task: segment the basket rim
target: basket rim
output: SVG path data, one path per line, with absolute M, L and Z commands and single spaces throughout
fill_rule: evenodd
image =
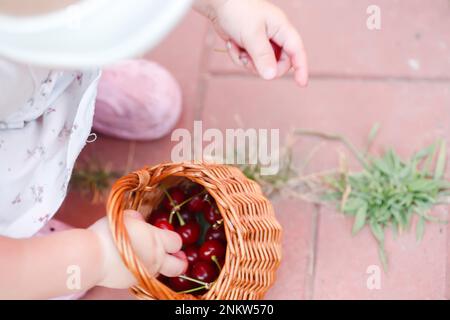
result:
M 248 240 L 244 239 L 239 228 L 239 216 L 234 207 L 236 205 L 220 197 L 221 192 L 226 199 L 226 192 L 221 189 L 218 183 L 214 184 L 214 179 L 221 182 L 224 177 L 240 182 L 243 189 L 250 188 L 251 192 L 259 197 L 264 206 L 257 209 L 266 210 L 264 218 L 269 218 L 272 232 L 268 236 L 275 246 L 270 246 L 272 257 L 268 264 L 264 262 L 262 273 L 268 273 L 268 278 L 255 289 L 249 298 L 254 299 L 261 298 L 274 282 L 274 273 L 280 264 L 281 254 L 281 239 L 282 229 L 275 217 L 272 206 L 262 193 L 260 186 L 255 182 L 249 179 L 236 167 L 218 164 L 183 162 L 181 163 L 165 163 L 153 166 L 148 166 L 125 175 L 116 181 L 109 196 L 107 206 L 107 212 L 114 241 L 125 265 L 137 279 L 138 284 L 129 289 L 139 298 L 144 299 L 149 296 L 160 299 L 157 291 L 161 289 L 161 293 L 165 298 L 200 300 L 214 298 L 233 287 L 231 274 L 236 273 L 236 266 L 230 264 L 236 259 L 236 254 L 247 254 Z M 135 200 L 141 195 L 154 190 L 168 177 L 180 177 L 203 186 L 207 192 L 215 201 L 223 221 L 227 243 L 225 262 L 217 278 L 205 294 L 201 295 L 194 295 L 187 293 L 180 293 L 173 290 L 164 283 L 148 273 L 141 259 L 135 252 L 125 225 L 123 212 L 127 209 L 139 209 L 139 203 Z M 256 246 L 251 253 L 267 258 L 267 249 L 262 249 Z M 265 223 L 260 223 L 258 227 L 267 227 Z M 231 294 L 231 299 L 235 299 L 236 292 Z M 217 288 L 218 284 L 225 288 Z M 124 200 L 129 201 L 127 206 Z M 238 223 L 237 227 L 233 223 Z M 232 236 L 233 230 L 234 240 Z M 229 280 L 226 276 L 230 276 Z

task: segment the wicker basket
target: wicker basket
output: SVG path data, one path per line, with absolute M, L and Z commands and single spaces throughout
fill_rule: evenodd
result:
M 262 299 L 275 280 L 275 272 L 279 265 L 281 257 L 281 243 L 282 229 L 275 217 L 271 203 L 264 197 L 258 184 L 246 178 L 239 169 L 230 166 L 211 164 L 170 163 L 145 168 L 120 178 L 114 185 L 108 200 L 107 209 L 112 234 L 122 258 L 125 264 L 138 280 L 138 285 L 130 289 L 140 299 L 151 299 Z M 123 220 L 124 209 L 134 209 L 147 216 L 163 197 L 160 186 L 162 182 L 173 185 L 179 183 L 180 179 L 188 179 L 205 187 L 207 191 L 215 200 L 223 218 L 227 242 L 227 252 L 224 266 L 217 280 L 203 296 L 194 296 L 190 294 L 178 294 L 149 274 L 143 264 L 133 251 Z

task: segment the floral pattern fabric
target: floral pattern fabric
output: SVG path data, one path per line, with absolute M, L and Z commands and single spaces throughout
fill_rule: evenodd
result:
M 10 76 L 15 67 L 18 72 L 27 72 L 33 84 L 31 95 L 23 99 L 24 104 L 16 107 L 14 112 L 4 119 L 0 119 L 0 235 L 16 238 L 30 237 L 43 227 L 57 211 L 66 195 L 67 187 L 75 161 L 86 142 L 91 130 L 98 82 L 100 75 L 100 70 L 61 71 L 26 68 L 12 62 L 6 62 L 0 58 L 0 76 Z M 14 91 L 4 93 L 0 86 L 1 96 L 19 94 Z M 2 66 L 7 66 L 9 72 L 2 72 Z M 6 101 L 20 101 L 20 99 L 6 99 Z

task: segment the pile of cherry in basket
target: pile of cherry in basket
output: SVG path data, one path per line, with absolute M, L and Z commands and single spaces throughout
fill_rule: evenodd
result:
M 159 206 L 151 212 L 148 218 L 149 223 L 159 228 L 175 231 L 181 236 L 183 243 L 183 250 L 186 255 L 189 266 L 185 274 L 172 278 L 161 276 L 158 279 L 175 291 L 181 293 L 204 294 L 216 280 L 223 266 L 225 259 L 227 241 L 223 224 L 223 219 L 214 200 L 201 185 L 192 183 L 172 187 L 167 189 L 163 187 L 164 197 Z

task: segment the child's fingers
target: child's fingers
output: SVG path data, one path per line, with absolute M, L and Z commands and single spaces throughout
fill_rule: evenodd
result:
M 166 252 L 170 254 L 178 253 L 181 250 L 182 246 L 182 240 L 180 236 L 175 232 L 161 229 L 151 226 L 154 230 L 155 233 L 156 231 L 156 236 L 160 238 L 162 244 L 165 251 Z
M 186 271 L 188 264 L 187 265 L 187 260 L 184 260 L 172 255 L 165 255 L 164 259 L 161 265 L 159 272 L 160 273 L 168 277 L 174 277 L 178 276 L 182 274 Z
M 302 39 L 295 28 L 289 25 L 284 32 L 279 32 L 273 40 L 282 45 L 283 49 L 287 54 L 290 58 L 293 69 L 294 67 L 295 76 L 295 80 L 302 86 L 306 86 L 308 81 L 308 67 L 307 58 Z
M 249 35 L 243 40 L 245 48 L 248 53 L 252 59 L 256 69 L 263 79 L 270 80 L 276 77 L 277 73 L 277 64 L 274 52 L 269 40 L 266 35 L 265 30 L 260 30 L 259 32 Z
M 125 216 L 131 218 L 143 221 L 144 219 L 141 213 L 137 211 L 133 210 L 125 210 L 124 213 Z
M 258 72 L 251 58 L 247 52 L 245 51 L 241 51 L 239 58 L 245 66 L 247 70 L 255 74 L 258 74 Z
M 234 41 L 230 40 L 226 43 L 228 53 L 231 59 L 234 63 L 236 65 L 239 67 L 244 67 L 251 71 L 256 73 L 256 70 L 252 61 L 250 57 L 247 52 L 241 49 Z
M 277 77 L 281 77 L 285 75 L 292 67 L 291 60 L 290 62 L 290 57 L 287 55 L 285 51 L 283 51 L 277 65 Z
M 189 264 L 186 253 L 184 251 L 180 251 L 171 255 L 178 259 L 185 262 L 185 269 L 181 272 L 184 273 L 188 270 Z
M 232 41 L 230 40 L 226 42 L 226 44 L 227 50 L 230 57 L 234 64 L 240 67 L 244 67 L 245 65 L 244 60 L 243 62 L 240 58 L 240 48 Z
M 173 254 L 171 254 L 179 259 L 184 260 L 182 261 L 187 261 L 187 257 L 185 252 L 181 251 L 178 252 Z
M 229 54 L 233 62 L 237 65 L 241 67 L 245 67 L 253 73 L 258 74 L 258 72 L 253 62 L 248 53 L 240 48 L 235 43 L 230 41 L 230 44 L 226 46 L 229 50 Z M 289 56 L 283 51 L 280 59 L 277 64 L 277 77 L 281 77 L 287 73 L 292 67 L 291 61 Z
M 234 41 L 230 40 L 228 41 L 227 42 L 227 50 L 229 55 L 231 59 L 234 63 L 236 65 L 239 67 L 243 67 L 247 69 L 251 72 L 256 74 L 259 72 L 257 72 L 252 60 L 247 52 L 239 47 Z

